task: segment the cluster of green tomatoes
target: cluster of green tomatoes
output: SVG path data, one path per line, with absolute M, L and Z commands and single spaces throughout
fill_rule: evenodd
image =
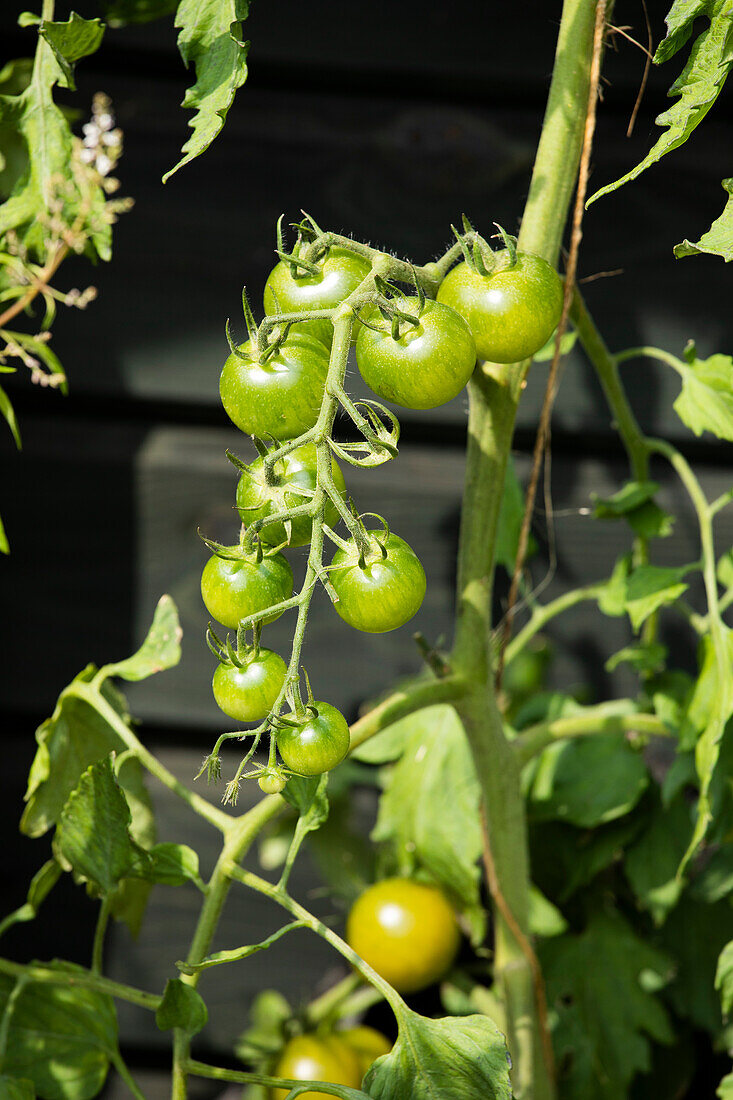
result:
M 378 634 L 398 628 L 414 616 L 425 596 L 426 576 L 416 553 L 378 517 L 359 517 L 350 499 L 336 455 L 366 466 L 330 437 L 339 401 L 369 441 L 369 426 L 382 425 L 373 410 L 363 419 L 343 390 L 346 351 L 333 347 L 334 325 L 345 309 L 353 308 L 352 342 L 359 373 L 377 397 L 406 409 L 431 409 L 455 398 L 465 387 L 479 359 L 509 363 L 528 358 L 547 342 L 559 320 L 563 297 L 562 282 L 542 258 L 517 252 L 511 237 L 501 252 L 492 252 L 480 237 L 464 250 L 465 259 L 446 273 L 433 300 L 416 272 L 412 292 L 404 293 L 376 271 L 371 258 L 385 255 L 340 238 L 338 244 L 312 224 L 302 226 L 294 252 L 284 253 L 265 283 L 263 324 L 258 327 L 244 298 L 249 340 L 234 345 L 221 373 L 220 392 L 225 412 L 241 431 L 253 437 L 260 457 L 248 464 L 229 454 L 239 473 L 235 504 L 243 525 L 237 546 L 207 543 L 214 552 L 202 570 L 202 598 L 212 619 L 238 634 L 236 645 L 221 641 L 210 627 L 209 642 L 219 661 L 213 679 L 214 698 L 224 713 L 241 723 L 268 722 L 282 767 L 272 748 L 267 769 L 260 772 L 260 787 L 267 792 L 281 791 L 289 774 L 316 775 L 335 767 L 349 751 L 349 730 L 344 716 L 328 702 L 314 700 L 309 683 L 307 704 L 300 698 L 300 665 L 290 669 L 280 655 L 260 645 L 262 627 L 304 600 L 293 596 L 293 573 L 285 552 L 312 543 L 309 566 L 323 583 L 341 619 L 357 630 Z M 335 544 L 332 561 L 322 564 L 323 535 Z M 361 402 L 378 410 L 396 426 L 395 417 L 378 402 Z M 343 522 L 348 538 L 333 530 Z

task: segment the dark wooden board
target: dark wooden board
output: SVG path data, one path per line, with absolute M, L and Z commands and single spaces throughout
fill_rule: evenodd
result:
M 199 595 L 200 572 L 207 555 L 195 532 L 197 528 L 219 541 L 234 541 L 237 523 L 232 503 L 237 476 L 223 454 L 228 446 L 246 457 L 249 445 L 236 431 L 159 426 L 146 429 L 79 423 L 26 423 L 26 451 L 8 456 L 1 503 L 13 540 L 13 555 L 0 565 L 0 619 L 12 633 L 0 686 L 0 705 L 25 715 L 49 712 L 60 688 L 90 660 L 100 663 L 125 656 L 143 637 L 160 594 L 169 591 L 178 605 L 184 630 L 183 658 L 178 668 L 128 688 L 132 708 L 141 718 L 164 725 L 214 731 L 222 725 L 208 686 L 214 663 L 203 642 L 207 616 Z M 361 510 L 382 512 L 422 557 L 430 581 L 425 604 L 413 622 L 388 635 L 365 635 L 346 627 L 321 591 L 314 599 L 304 658 L 317 691 L 354 716 L 357 705 L 418 665 L 410 633 L 419 628 L 431 639 L 450 635 L 454 597 L 453 575 L 463 471 L 462 451 L 405 444 L 397 461 L 370 471 L 347 470 L 347 480 Z M 623 463 L 587 459 L 580 452 L 556 457 L 551 473 L 558 565 L 543 599 L 608 575 L 617 556 L 630 545 L 623 523 L 597 524 L 587 516 L 591 492 L 609 496 L 628 477 Z M 626 620 L 606 619 L 585 605 L 564 616 L 553 631 L 560 643 L 555 678 L 560 685 L 589 679 L 600 690 L 608 686 L 601 661 L 628 639 Z M 695 561 L 699 555 L 694 521 L 684 494 L 660 465 L 661 499 L 680 515 L 674 536 L 655 545 L 654 560 L 661 565 Z M 730 471 L 722 465 L 702 468 L 703 485 L 712 498 L 730 487 Z M 265 630 L 267 644 L 286 654 L 293 625 L 287 614 Z M 718 520 L 720 552 L 733 544 L 733 519 L 727 511 Z M 303 569 L 305 550 L 291 552 L 297 577 Z M 535 583 L 542 580 L 547 566 L 539 561 L 534 570 Z M 536 526 L 542 542 L 546 525 L 540 510 Z M 527 458 L 520 458 L 519 471 L 526 477 Z

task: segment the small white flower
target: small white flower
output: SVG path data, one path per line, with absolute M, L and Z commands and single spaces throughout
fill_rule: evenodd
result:
M 112 169 L 113 165 L 112 159 L 104 153 L 97 156 L 95 166 L 97 171 L 104 176 Z
M 96 155 L 96 150 L 93 148 L 83 148 L 80 154 L 80 158 L 84 164 L 91 164 L 95 161 Z

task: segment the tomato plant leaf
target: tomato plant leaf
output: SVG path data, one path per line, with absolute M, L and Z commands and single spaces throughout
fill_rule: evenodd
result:
M 164 595 L 158 602 L 150 629 L 140 649 L 132 656 L 122 661 L 104 666 L 102 670 L 107 676 L 117 676 L 129 681 L 138 681 L 177 665 L 181 655 L 180 642 L 182 633 L 175 604 L 169 595 Z
M 113 772 L 111 757 L 107 757 L 88 768 L 62 810 L 54 840 L 54 853 L 61 864 L 104 894 L 110 893 L 122 878 L 127 876 L 136 863 L 147 859 L 146 853 L 132 840 L 129 829 L 131 818 L 127 803 Z
M 594 504 L 594 516 L 601 519 L 613 519 L 624 518 L 636 534 L 646 538 L 665 537 L 671 534 L 674 521 L 674 517 L 659 507 L 652 498 L 660 486 L 654 481 L 629 481 L 618 492 L 608 498 L 601 498 L 596 494 L 590 494 Z
M 733 178 L 722 179 L 722 185 L 728 196 L 723 212 L 711 225 L 709 229 L 695 242 L 686 239 L 673 247 L 674 255 L 678 258 L 702 254 L 718 255 L 727 262 L 733 260 Z
M 145 774 L 140 762 L 128 751 L 115 758 L 115 774 L 124 794 L 131 815 L 130 834 L 133 840 L 143 848 L 149 849 L 155 844 L 156 828 L 151 799 L 144 780 Z M 150 891 L 150 882 L 140 878 L 126 878 L 120 882 L 113 894 L 111 911 L 116 920 L 125 921 L 133 937 L 139 934 Z
M 450 1096 L 452 1100 L 510 1100 L 512 1093 L 509 1078 L 510 1061 L 503 1036 L 487 1016 L 481 1015 L 428 1019 L 406 1009 L 398 1016 L 399 1036 L 391 1052 L 377 1059 L 367 1072 L 362 1086 L 373 1100 L 432 1100 Z
M 106 1079 L 110 1061 L 117 1052 L 117 1024 L 114 1004 L 110 996 L 72 984 L 27 983 L 15 1000 L 7 1022 L 4 1017 L 15 982 L 12 978 L 0 974 L 0 1020 L 8 1026 L 3 1062 L 3 1073 L 31 1081 L 37 1093 L 46 1100 L 91 1100 L 101 1089 Z M 44 963 L 44 967 L 57 969 L 73 979 L 74 972 L 83 969 L 70 963 Z
M 685 351 L 686 363 L 679 361 L 676 368 L 682 379 L 682 390 L 672 406 L 684 424 L 698 437 L 706 430 L 723 440 L 733 441 L 733 358 L 718 353 L 705 360 L 697 359 L 694 345 L 690 344 Z
M 0 1100 L 35 1100 L 36 1094 L 33 1082 L 27 1078 L 10 1077 L 0 1073 Z
M 531 778 L 528 793 L 528 812 L 534 821 L 561 820 L 583 828 L 592 828 L 623 816 L 632 810 L 648 786 L 648 774 L 642 755 L 630 748 L 623 734 L 611 733 L 595 733 L 576 741 L 554 744 L 542 751 Z
M 559 935 L 566 931 L 569 925 L 558 908 L 535 886 L 531 884 L 529 896 L 529 930 L 534 935 L 542 937 L 549 937 Z
M 690 896 L 696 900 L 709 904 L 714 904 L 733 893 L 733 844 L 727 843 L 714 850 L 702 869 L 695 877 L 690 888 Z
M 263 990 L 255 997 L 249 1014 L 250 1026 L 237 1040 L 235 1052 L 239 1058 L 246 1062 L 266 1062 L 281 1051 L 286 1042 L 287 1030 L 286 1026 L 293 1016 L 293 1010 L 282 994 L 275 990 Z
M 678 868 L 688 845 L 692 831 L 690 808 L 685 797 L 680 795 L 668 806 L 657 805 L 649 823 L 627 850 L 624 865 L 625 873 L 642 908 L 649 911 L 655 923 L 660 926 L 680 898 L 684 884 L 677 875 Z
M 627 664 L 641 674 L 650 675 L 664 669 L 668 653 L 667 647 L 659 642 L 650 642 L 638 641 L 618 651 L 606 660 L 605 665 L 606 671 L 613 672 L 622 664 Z
M 95 52 L 101 43 L 106 28 L 99 18 L 85 19 L 72 11 L 69 20 L 62 22 L 56 22 L 44 20 L 39 24 L 38 33 L 48 44 L 55 58 L 59 71 L 57 81 L 60 86 L 75 90 L 74 73 L 74 65 L 78 60 Z
M 385 778 L 386 788 L 380 800 L 378 819 L 372 837 L 376 841 L 391 844 L 404 874 L 416 866 L 426 871 L 455 898 L 471 922 L 474 936 L 480 940 L 485 920 L 479 897 L 479 872 L 477 866 L 482 846 L 479 811 L 480 793 L 472 759 L 461 723 L 453 709 L 447 706 L 428 707 L 404 720 L 410 731 L 402 757 Z
M 677 568 L 642 565 L 631 572 L 627 579 L 625 596 L 626 608 L 634 630 L 638 630 L 652 613 L 662 607 L 674 602 L 687 590 L 688 586 L 682 579 L 696 566 L 690 565 Z
M 716 968 L 715 987 L 720 995 L 721 1005 L 724 1016 L 729 1016 L 733 1007 L 733 940 L 731 940 L 725 946 L 720 954 Z
M 626 1095 L 627 1086 L 636 1073 L 650 1069 L 650 1039 L 666 1045 L 674 1040 L 666 1010 L 651 990 L 661 988 L 671 977 L 673 962 L 667 955 L 641 940 L 620 916 L 596 912 L 582 933 L 565 935 L 547 940 L 539 946 L 547 986 L 548 1000 L 557 1015 L 555 1046 L 560 1064 L 565 1067 L 561 1088 L 565 1100 L 615 1100 Z
M 61 693 L 52 717 L 44 722 L 36 731 L 37 750 L 30 771 L 25 799 L 27 804 L 20 823 L 20 831 L 31 837 L 40 836 L 56 824 L 65 803 L 87 767 L 114 751 L 121 752 L 126 748 L 120 738 L 90 703 L 74 694 L 73 689 L 76 683 L 88 684 L 98 671 L 91 664 Z M 124 700 L 111 683 L 105 683 L 100 694 L 123 719 L 128 718 Z
M 674 976 L 665 991 L 665 998 L 680 1019 L 689 1021 L 694 1028 L 714 1034 L 722 1029 L 722 1016 L 719 998 L 715 988 L 715 974 L 720 954 L 731 937 L 731 907 L 726 899 L 712 906 L 695 901 L 685 893 L 658 932 L 658 940 L 661 948 L 675 960 Z
M 668 17 L 668 35 L 658 48 L 653 59 L 656 64 L 663 63 L 676 53 L 690 37 L 694 18 L 703 17 L 708 21 L 692 45 L 688 59 L 681 73 L 669 89 L 669 97 L 678 97 L 678 102 L 657 117 L 656 124 L 665 130 L 644 159 L 624 176 L 596 192 L 588 201 L 587 205 L 633 180 L 667 154 L 683 144 L 710 110 L 722 89 L 733 62 L 731 23 L 733 0 L 676 0 Z
M 155 1016 L 157 1026 L 162 1031 L 180 1027 L 189 1036 L 200 1032 L 208 1020 L 208 1011 L 205 1003 L 197 991 L 180 979 L 170 979 L 166 985 L 162 1001 Z
M 200 876 L 198 854 L 187 845 L 165 842 L 156 845 L 145 853 L 146 857 L 140 864 L 135 866 L 133 872 L 153 883 L 174 886 L 178 886 L 191 882 L 204 892 L 205 886 Z
M 182 105 L 197 111 L 189 124 L 194 132 L 182 149 L 184 156 L 163 178 L 164 183 L 180 168 L 205 151 L 221 130 L 237 90 L 246 80 L 248 43 L 242 40 L 242 21 L 248 16 L 249 0 L 181 0 L 177 10 L 175 24 L 180 30 L 178 41 L 179 50 L 186 66 L 194 62 L 197 81 L 186 93 Z

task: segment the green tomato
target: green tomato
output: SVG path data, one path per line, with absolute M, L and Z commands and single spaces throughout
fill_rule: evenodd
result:
M 297 725 L 278 728 L 276 736 L 278 751 L 286 767 L 297 774 L 305 776 L 318 775 L 331 770 L 345 758 L 350 744 L 349 726 L 343 716 L 333 705 L 317 700 Z M 288 718 L 294 721 L 294 714 L 289 714 Z
M 471 331 L 461 316 L 446 305 L 426 299 L 417 327 L 401 321 L 402 334 L 396 341 L 391 336 L 391 325 L 378 310 L 372 311 L 369 321 L 383 327 L 378 331 L 362 326 L 356 345 L 356 361 L 363 379 L 378 396 L 410 409 L 429 409 L 442 405 L 456 397 L 465 386 L 475 367 L 476 349 Z M 409 314 L 418 315 L 419 298 L 413 297 L 398 303 L 400 309 Z
M 293 1038 L 287 1043 L 274 1070 L 274 1076 L 299 1081 L 317 1080 L 359 1088 L 362 1080 L 361 1066 L 357 1055 L 346 1042 L 334 1035 L 323 1036 L 301 1035 Z M 321 1091 L 308 1091 L 300 1094 L 299 1100 L 334 1100 Z M 271 1089 L 271 1100 L 282 1100 L 289 1095 L 289 1089 Z
M 309 498 L 292 491 L 292 488 L 313 491 L 316 487 L 317 447 L 313 444 L 304 444 L 284 456 L 273 468 L 274 483 L 269 485 L 265 479 L 264 460 L 260 457 L 242 473 L 237 487 L 236 504 L 243 523 L 247 526 L 270 515 L 308 503 Z M 307 517 L 297 517 L 292 521 L 289 545 L 294 548 L 309 543 L 311 538 L 311 520 Z M 287 533 L 283 523 L 278 522 L 261 528 L 260 538 L 263 543 L 274 546 L 287 542 Z M 336 461 L 331 458 L 331 471 L 336 487 L 342 495 L 346 495 L 346 486 L 342 472 Z M 339 521 L 339 514 L 334 504 L 327 499 L 324 522 L 333 527 Z
M 426 592 L 426 577 L 419 558 L 404 540 L 391 533 L 385 537 L 371 535 L 370 548 L 361 566 L 359 548 L 352 539 L 345 549 L 337 548 L 328 577 L 339 598 L 334 608 L 343 620 L 356 629 L 370 633 L 382 633 L 396 629 L 412 618 L 420 608 Z
M 389 878 L 370 886 L 357 899 L 348 915 L 346 931 L 347 942 L 359 955 L 400 993 L 418 992 L 442 978 L 451 965 L 459 948 L 460 934 L 453 908 L 440 889 L 405 879 Z
M 293 590 L 293 573 L 284 555 L 278 553 L 264 556 L 258 561 L 255 553 L 240 560 L 231 560 L 212 555 L 204 567 L 201 580 L 201 591 L 204 604 L 212 618 L 230 629 L 235 629 L 241 620 L 265 610 L 289 598 Z M 265 624 L 279 617 L 280 612 L 262 619 Z
M 286 664 L 278 654 L 271 650 L 262 648 L 246 657 L 241 668 L 231 664 L 220 663 L 214 672 L 212 686 L 215 701 L 224 713 L 240 722 L 259 722 L 269 714 L 282 688 L 287 670 Z
M 225 411 L 237 427 L 247 434 L 284 440 L 297 437 L 312 427 L 316 423 L 322 404 L 329 359 L 328 352 L 321 341 L 309 334 L 291 331 L 279 350 L 263 363 L 257 361 L 256 343 L 249 340 L 238 348 L 245 358 L 233 353 L 227 358 L 220 379 L 220 395 Z
M 283 776 L 271 772 L 267 772 L 260 776 L 258 780 L 258 784 L 263 793 L 268 794 L 274 794 L 281 793 L 287 783 L 287 779 Z
M 370 272 L 371 266 L 368 260 L 346 249 L 333 246 L 318 263 L 319 274 L 304 273 L 294 276 L 287 262 L 280 261 L 271 272 L 266 282 L 264 294 L 264 310 L 266 315 L 329 309 L 335 308 L 354 291 Z M 305 329 L 317 337 L 330 349 L 333 337 L 333 326 L 329 319 L 317 319 L 295 327 Z M 357 323 L 352 334 L 356 335 Z
M 463 262 L 450 270 L 438 289 L 437 300 L 453 308 L 466 320 L 473 334 L 479 358 L 498 363 L 513 363 L 529 358 L 545 345 L 559 323 L 563 302 L 563 283 L 556 271 L 544 259 L 531 253 L 518 252 L 515 266 L 509 267 L 509 253 L 504 250 L 496 253 L 498 263 L 495 273 L 483 276 Z

